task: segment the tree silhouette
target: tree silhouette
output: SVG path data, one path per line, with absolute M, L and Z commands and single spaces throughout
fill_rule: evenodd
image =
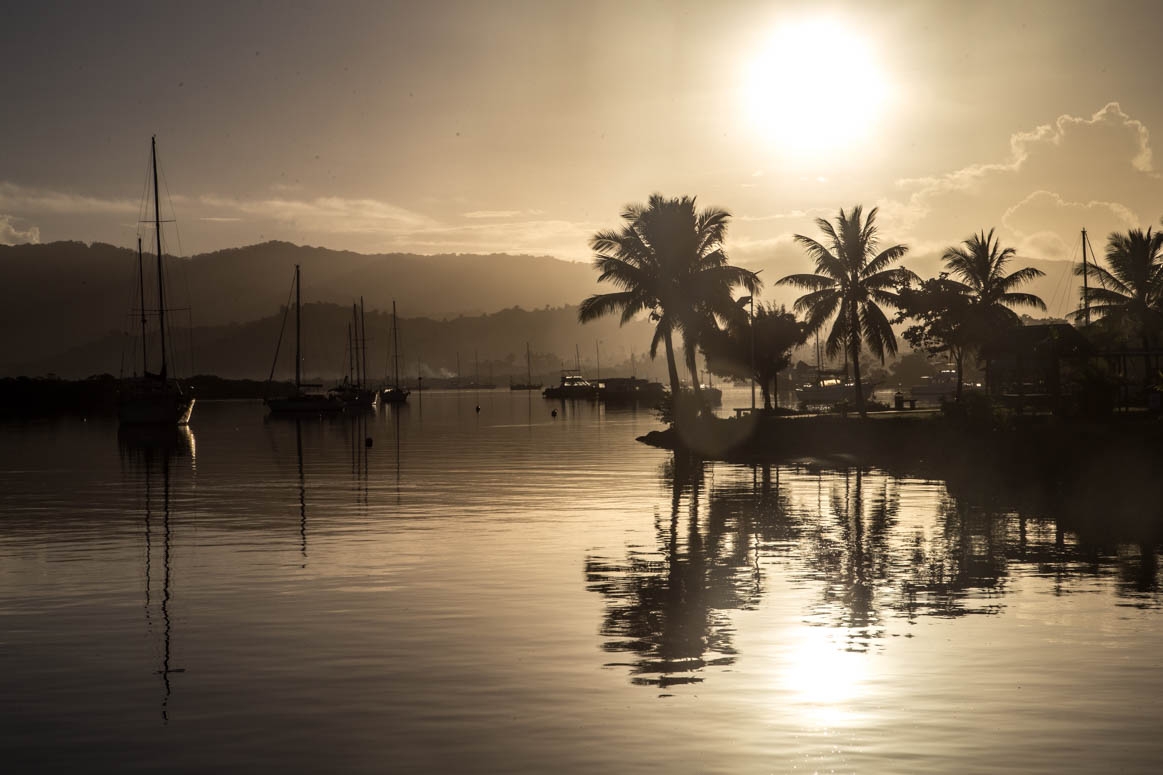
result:
M 961 246 L 947 248 L 943 256 L 948 273 L 959 279 L 969 300 L 968 316 L 964 321 L 964 346 L 958 351 L 957 374 L 957 400 L 961 401 L 963 362 L 966 349 L 983 344 L 1006 327 L 1020 324 L 1020 318 L 1010 307 L 1026 306 L 1045 311 L 1046 305 L 1039 296 L 1013 290 L 1045 273 L 1035 268 L 1027 267 L 1005 274 L 1006 266 L 1015 255 L 1015 250 L 1009 247 L 1002 249 L 991 228 L 988 234 L 983 231 L 964 240 Z
M 708 369 L 719 376 L 738 379 L 756 379 L 761 388 L 766 409 L 772 409 L 772 394 L 776 392 L 778 374 L 790 364 L 792 350 L 804 341 L 803 324 L 782 307 L 760 305 L 756 310 L 754 320 L 748 316 L 730 320 L 724 330 L 710 325 L 701 338 L 701 346 L 707 358 Z
M 846 351 L 853 363 L 858 408 L 862 417 L 866 416 L 865 399 L 860 375 L 859 354 L 864 344 L 884 362 L 885 351 L 895 355 L 898 346 L 891 326 L 880 305 L 897 306 L 897 298 L 892 289 L 917 276 L 905 268 L 889 268 L 909 250 L 901 243 L 877 252 L 879 242 L 875 222 L 878 209 L 874 208 L 863 218 L 863 206 L 857 205 L 848 212 L 840 209 L 835 225 L 822 217 L 815 222 L 827 238 L 827 245 L 807 236 L 797 234 L 794 239 L 804 247 L 816 266 L 816 274 L 793 274 L 781 279 L 778 284 L 794 286 L 809 291 L 795 302 L 795 311 L 807 313 L 807 335 L 818 331 L 834 318 L 826 343 L 826 351 L 830 357 Z
M 657 323 L 650 349 L 652 359 L 660 343 L 665 346 L 672 398 L 679 395 L 680 385 L 671 335 L 676 331 L 681 334 L 696 396 L 700 392 L 694 348 L 707 318 L 739 314 L 730 294 L 737 285 L 756 293 L 761 283 L 753 272 L 730 265 L 722 246 L 730 214 L 718 208 L 697 209 L 695 197 L 667 198 L 658 193 L 651 195 L 646 205 L 628 205 L 621 215 L 626 224 L 619 230 L 599 231 L 589 241 L 595 253 L 594 266 L 600 271 L 599 282 L 608 281 L 621 289 L 617 292 L 593 295 L 581 303 L 578 320 L 585 322 L 620 311 L 622 324 L 645 312 Z
M 1109 269 L 1090 263 L 1075 268 L 1075 273 L 1080 276 L 1085 273 L 1091 285 L 1083 291 L 1083 302 L 1092 312 L 1115 325 L 1134 332 L 1140 339 L 1144 350 L 1149 350 L 1154 336 L 1163 322 L 1163 232 L 1154 232 L 1149 228 L 1145 231 L 1133 228 L 1126 233 L 1113 233 L 1109 235 L 1105 258 Z M 1150 359 L 1145 353 L 1145 379 L 1149 379 Z M 1085 313 L 1080 310 L 1072 314 L 1076 318 Z

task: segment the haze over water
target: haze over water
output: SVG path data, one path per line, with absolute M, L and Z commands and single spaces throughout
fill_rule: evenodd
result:
M 1152 771 L 1163 754 L 1157 729 L 1163 708 L 1163 618 L 1154 545 L 1088 545 L 1046 513 L 990 506 L 990 495 L 870 469 L 697 463 L 633 440 L 659 425 L 653 414 L 557 403 L 505 392 L 464 393 L 414 394 L 409 405 L 360 419 L 267 419 L 259 402 L 201 402 L 190 430 L 165 439 L 119 434 L 112 418 L 7 424 L 0 435 L 0 702 L 6 722 L 0 737 L 9 771 L 173 771 L 562 772 L 1031 772 Z M 749 399 L 728 389 L 725 406 L 743 406 Z

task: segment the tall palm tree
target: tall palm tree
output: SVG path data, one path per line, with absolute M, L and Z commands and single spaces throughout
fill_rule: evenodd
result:
M 625 222 L 621 229 L 598 231 L 589 242 L 595 253 L 594 265 L 600 272 L 599 281 L 608 281 L 622 290 L 588 297 L 580 306 L 579 319 L 582 323 L 620 311 L 622 324 L 645 312 L 657 323 L 649 351 L 653 359 L 661 342 L 665 347 L 672 396 L 679 395 L 680 385 L 672 337 L 676 331 L 683 336 L 686 359 L 696 393 L 700 390 L 696 362 L 696 340 L 709 316 L 728 317 L 739 313 L 732 299 L 732 290 L 739 285 L 756 292 L 761 284 L 754 273 L 729 264 L 722 246 L 730 214 L 718 208 L 697 209 L 695 197 L 667 198 L 654 193 L 645 204 L 628 205 L 621 215 Z
M 1126 233 L 1113 233 L 1109 235 L 1105 256 L 1109 269 L 1090 263 L 1076 267 L 1075 273 L 1081 275 L 1085 273 L 1089 282 L 1083 300 L 1091 312 L 1102 318 L 1127 326 L 1138 335 L 1145 351 L 1150 349 L 1154 335 L 1163 323 L 1163 231 L 1153 233 L 1150 227 L 1145 231 L 1133 228 Z M 1150 357 L 1145 354 L 1144 361 L 1149 379 Z M 1082 314 L 1081 310 L 1074 313 L 1076 318 Z
M 781 279 L 778 284 L 795 286 L 809 291 L 795 302 L 795 311 L 806 313 L 807 335 L 819 330 L 835 317 L 825 347 L 829 356 L 847 353 L 853 363 L 858 408 L 861 416 L 866 416 L 865 399 L 861 382 L 859 355 L 864 344 L 883 361 L 886 352 L 894 355 L 897 351 L 896 337 L 880 305 L 896 306 L 896 295 L 890 290 L 916 276 L 905 268 L 889 268 L 909 250 L 904 244 L 894 245 L 878 252 L 879 241 L 875 222 L 878 209 L 874 207 L 864 218 L 862 206 L 857 205 L 848 212 L 841 209 L 834 225 L 826 219 L 817 219 L 816 223 L 826 237 L 825 244 L 804 235 L 795 235 L 796 242 L 803 246 L 816 267 L 816 274 L 793 274 Z
M 947 248 L 943 255 L 946 269 L 956 279 L 945 282 L 961 286 L 968 300 L 968 343 L 980 345 L 984 339 L 1005 326 L 1019 323 L 1020 318 L 1012 308 L 1025 306 L 1045 311 L 1047 305 L 1036 295 L 1014 290 L 1022 285 L 1044 275 L 1042 271 L 1032 267 L 1027 267 L 1005 274 L 1006 265 L 1015 257 L 1015 248 L 1009 247 L 1002 249 L 992 227 L 987 234 L 984 230 L 965 239 L 960 246 Z M 957 400 L 961 401 L 962 391 L 961 383 L 964 348 L 957 369 Z

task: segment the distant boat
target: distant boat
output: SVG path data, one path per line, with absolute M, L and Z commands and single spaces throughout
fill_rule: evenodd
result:
M 304 392 L 304 388 L 313 387 L 317 388 L 321 385 L 308 385 L 301 382 L 301 285 L 300 266 L 295 265 L 295 288 L 295 392 L 289 396 L 264 399 L 264 403 L 273 414 L 312 414 L 341 412 L 345 406 L 339 399 L 329 394 Z M 273 380 L 274 365 L 268 383 Z M 277 363 L 278 346 L 276 346 L 275 358 Z M 283 334 L 280 330 L 280 343 Z M 286 318 L 284 314 L 284 328 Z
M 541 383 L 533 383 L 531 376 L 531 354 L 529 344 L 527 341 L 527 379 L 525 383 L 510 384 L 510 390 L 524 390 L 528 391 L 535 390 L 539 390 L 543 387 Z
M 188 388 L 168 375 L 165 288 L 163 269 L 163 251 L 158 186 L 156 142 L 156 136 L 151 141 L 151 158 L 155 214 L 154 223 L 157 242 L 157 272 L 160 355 L 160 370 L 152 374 L 148 369 L 148 351 L 146 339 L 146 314 L 142 249 L 140 237 L 138 241 L 138 271 L 142 350 L 143 376 L 123 380 L 119 390 L 118 413 L 120 423 L 128 425 L 187 425 L 191 416 L 195 401 Z
M 401 385 L 399 374 L 398 342 L 396 304 L 393 299 L 392 326 L 393 352 L 393 384 L 383 389 L 380 394 L 380 398 L 383 403 L 403 403 L 407 401 L 410 391 Z
M 627 378 L 607 378 L 598 383 L 598 398 L 604 402 L 614 404 L 658 404 L 665 398 L 665 387 L 660 383 L 633 377 Z
M 598 385 L 589 381 L 582 377 L 578 370 L 563 370 L 560 384 L 554 387 L 546 388 L 543 392 L 544 398 L 557 399 L 568 399 L 597 400 L 599 392 Z
M 930 377 L 921 377 L 921 384 L 910 387 L 910 393 L 913 398 L 921 398 L 936 399 L 955 395 L 957 391 L 957 384 L 956 369 L 948 368 L 940 371 L 937 375 Z M 978 385 L 974 383 L 963 382 L 963 393 L 979 389 Z
M 817 405 L 830 405 L 848 401 L 853 403 L 856 399 L 856 384 L 854 380 L 845 378 L 838 375 L 822 375 L 813 383 L 797 386 L 794 391 L 796 399 L 799 404 L 808 406 Z M 862 380 L 863 394 L 866 399 L 871 398 L 872 392 L 879 383 L 866 380 Z

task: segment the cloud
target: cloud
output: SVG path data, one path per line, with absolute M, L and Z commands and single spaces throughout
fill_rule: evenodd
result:
M 476 211 L 466 212 L 462 214 L 464 218 L 475 219 L 500 219 L 517 217 L 522 216 L 534 216 L 543 214 L 543 210 L 480 210 Z
M 244 199 L 208 194 L 196 198 L 197 204 L 220 211 L 237 212 L 294 226 L 303 231 L 334 234 L 399 234 L 434 227 L 437 223 L 427 216 L 376 199 L 355 199 L 339 197 L 320 197 L 308 200 L 280 198 L 256 199 Z
M 1163 177 L 1155 172 L 1148 128 L 1112 101 L 1088 118 L 1061 114 L 1054 122 L 1012 134 L 1008 159 L 971 165 L 942 175 L 898 181 L 898 189 L 906 192 L 906 199 L 890 197 L 881 202 L 884 230 L 898 230 L 911 242 L 922 244 L 952 243 L 977 230 L 998 226 L 1000 235 L 1034 257 L 1065 258 L 1063 245 L 1074 244 L 1073 236 L 1085 225 L 1097 234 L 1155 222 L 1163 205 Z
M 30 188 L 9 182 L 0 181 L 0 210 L 32 214 L 54 214 L 77 215 L 138 213 L 139 203 L 125 199 L 107 199 L 71 193 Z
M 7 215 L 0 214 L 0 244 L 9 245 L 27 243 L 40 243 L 40 230 L 35 226 L 28 226 L 22 229 L 13 222 L 19 220 Z
M 599 227 L 595 223 L 553 219 L 538 219 L 519 221 L 474 223 L 462 225 L 439 225 L 402 235 L 409 244 L 425 250 L 477 252 L 534 252 L 551 254 L 561 258 L 583 258 L 589 255 L 588 242 L 590 235 Z
M 1061 195 L 1040 189 L 1032 193 L 1020 202 L 1008 208 L 1002 218 L 1002 224 L 1011 230 L 1020 243 L 1017 247 L 1022 253 L 1060 259 L 1069 258 L 1068 245 L 1076 244 L 1078 240 L 1072 238 L 1068 244 L 1061 235 L 1077 236 L 1082 226 L 1087 226 L 1096 238 L 1110 233 L 1140 226 L 1141 220 L 1137 214 L 1121 203 L 1101 201 L 1075 202 L 1065 200 Z

